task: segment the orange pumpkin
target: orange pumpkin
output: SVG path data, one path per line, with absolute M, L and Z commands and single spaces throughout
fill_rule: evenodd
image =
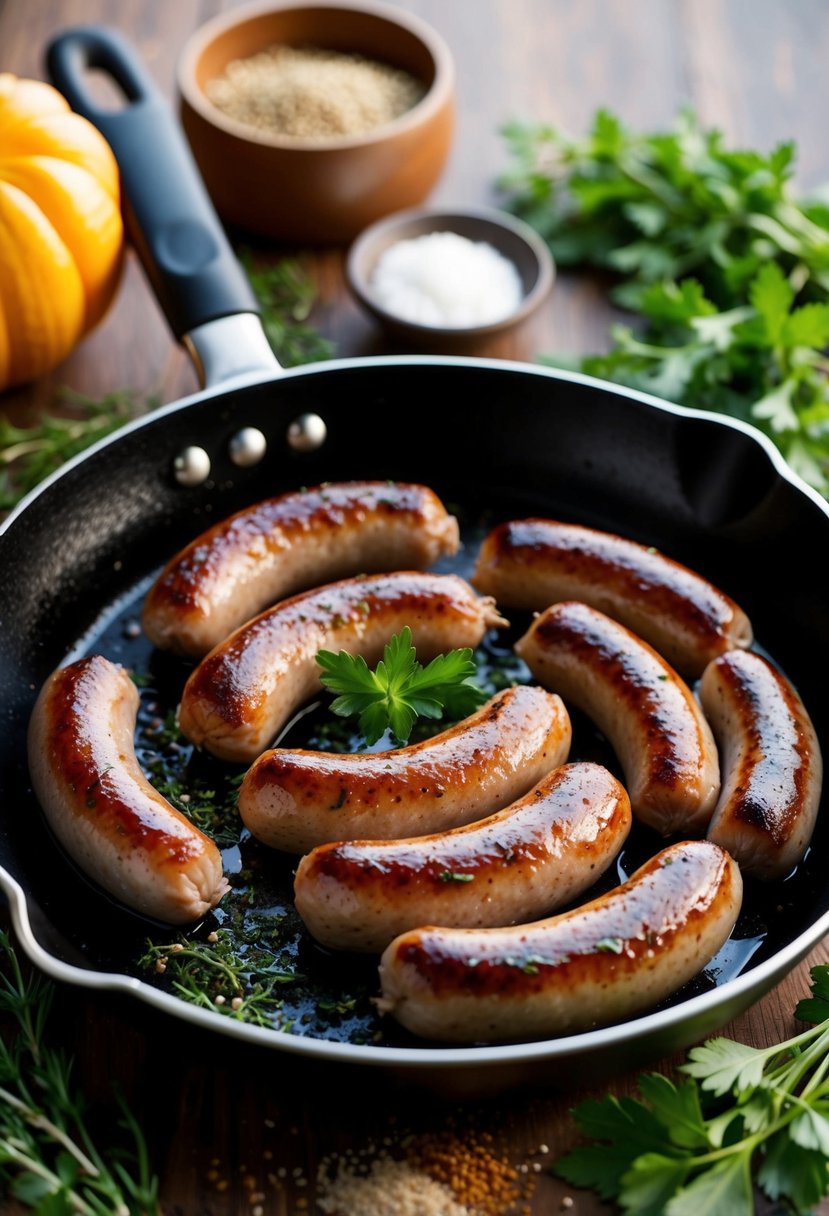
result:
M 48 84 L 0 72 L 0 390 L 32 379 L 54 368 L 102 317 L 114 296 L 120 277 L 124 241 L 120 208 L 117 164 L 106 141 L 88 121 L 71 111 L 63 96 Z

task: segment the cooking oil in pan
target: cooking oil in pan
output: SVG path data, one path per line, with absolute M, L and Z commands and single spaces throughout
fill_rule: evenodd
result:
M 266 848 L 252 839 L 239 818 L 235 800 L 244 770 L 197 751 L 178 731 L 174 713 L 192 663 L 152 650 L 138 624 L 145 583 L 103 620 L 101 629 L 85 640 L 84 650 L 102 653 L 130 669 L 142 695 L 135 749 L 143 769 L 156 788 L 218 843 L 231 890 L 219 907 L 190 931 L 178 932 L 151 925 L 134 937 L 119 964 L 128 973 L 216 1013 L 293 1034 L 357 1044 L 414 1045 L 421 1043 L 377 1011 L 372 999 L 379 994 L 376 957 L 338 953 L 319 947 L 307 932 L 292 903 L 295 858 Z M 673 1004 L 723 983 L 741 972 L 753 958 L 777 949 L 776 933 L 784 940 L 787 906 L 800 904 L 809 885 L 807 857 L 792 881 L 775 885 L 775 900 L 747 883 L 743 910 L 731 938 L 703 971 L 664 1004 Z M 285 745 L 332 751 L 358 752 L 364 745 L 350 724 L 329 714 L 327 693 L 298 714 L 279 740 Z M 478 683 L 490 693 L 532 677 L 511 646 L 530 622 L 516 618 L 509 630 L 488 633 L 476 653 Z M 627 877 L 666 842 L 637 824 L 616 862 L 580 901 L 599 895 Z M 571 710 L 574 732 L 570 759 L 599 762 L 621 777 L 615 755 L 587 718 Z M 483 531 L 480 524 L 466 530 L 460 554 L 435 568 L 467 577 Z M 446 728 L 446 722 L 419 725 L 412 742 Z M 372 750 L 392 745 L 385 737 Z

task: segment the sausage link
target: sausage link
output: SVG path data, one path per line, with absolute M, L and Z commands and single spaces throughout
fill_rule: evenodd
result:
M 457 929 L 430 926 L 406 932 L 389 943 L 380 960 L 381 995 L 376 1004 L 414 1034 L 430 1039 L 453 1042 L 523 1041 L 560 1035 L 614 1023 L 658 1003 L 699 973 L 723 945 L 735 923 L 743 900 L 740 870 L 727 852 L 710 841 L 684 841 L 662 850 L 616 889 L 576 909 L 541 921 L 511 928 Z
M 384 840 L 442 831 L 484 817 L 520 796 L 568 756 L 571 738 L 570 718 L 560 698 L 535 687 L 517 686 L 498 693 L 477 712 L 429 740 L 397 750 L 345 755 L 302 750 L 276 749 L 264 753 L 247 771 L 239 791 L 239 814 L 253 835 L 268 846 L 301 854 L 325 842 L 367 838 Z
M 324 945 L 338 949 L 380 952 L 393 938 L 408 929 L 427 924 L 473 928 L 519 924 L 550 913 L 584 892 L 605 871 L 624 843 L 631 825 L 630 803 L 623 787 L 607 770 L 596 764 L 578 763 L 558 767 L 538 783 L 525 797 L 481 821 L 440 834 L 402 840 L 341 842 L 319 846 L 300 861 L 295 880 L 295 905 L 312 935 Z
M 718 755 L 714 738 L 694 695 L 676 672 L 647 644 L 618 623 L 586 604 L 567 601 L 554 605 L 541 614 L 514 647 L 539 681 L 589 716 L 609 740 L 623 768 L 634 816 L 662 834 L 700 835 L 707 827 L 720 791 Z
M 501 607 L 539 612 L 561 600 L 581 600 L 614 618 L 655 647 L 679 672 L 688 677 L 697 677 L 712 658 L 734 647 L 748 647 L 752 641 L 752 625 L 743 610 L 729 597 L 698 574 L 653 549 L 607 532 L 547 519 L 533 518 L 502 523 L 489 533 L 481 545 L 472 582 L 482 593 L 493 595 Z
M 139 699 L 138 691 L 124 668 L 95 654 L 54 672 L 41 690 L 30 721 L 28 741 L 30 771 L 34 790 L 55 836 L 81 869 L 111 895 L 135 911 L 173 925 L 191 922 L 215 906 L 228 889 L 218 847 L 166 801 L 145 779 L 135 756 L 134 735 Z
M 708 838 L 728 849 L 744 871 L 764 880 L 782 879 L 802 859 L 812 835 L 820 801 L 823 769 L 821 751 L 811 719 L 795 689 L 777 668 L 756 652 L 732 652 L 710 663 L 700 682 L 700 700 L 720 746 L 724 786 L 708 830 Z
M 353 575 L 391 570 L 427 568 L 442 555 L 456 553 L 459 543 L 459 525 L 432 490 L 420 485 L 379 481 L 356 481 L 321 485 L 272 498 L 237 513 L 204 532 L 168 562 L 146 595 L 142 617 L 145 633 L 156 646 L 200 658 L 264 608 L 300 590 Z
M 346 650 L 372 664 L 378 661 L 391 635 L 408 625 L 420 657 L 428 659 L 456 647 L 477 647 L 488 628 L 505 624 L 489 597 L 480 597 L 458 576 L 405 571 L 335 582 L 280 602 L 240 628 L 202 660 L 185 683 L 179 713 L 180 730 L 193 742 L 227 761 L 250 762 L 269 746 L 297 708 L 322 688 L 316 656 L 319 649 Z

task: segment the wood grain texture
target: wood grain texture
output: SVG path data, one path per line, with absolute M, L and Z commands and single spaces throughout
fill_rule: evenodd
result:
M 671 122 L 679 106 L 690 101 L 705 123 L 720 126 L 731 143 L 764 149 L 793 137 L 800 147 L 796 181 L 805 190 L 829 177 L 829 147 L 825 136 L 826 65 L 829 60 L 829 13 L 823 0 L 636 0 L 401 0 L 399 5 L 439 28 L 454 53 L 458 74 L 458 125 L 450 161 L 430 200 L 436 205 L 499 205 L 496 180 L 508 163 L 500 127 L 511 117 L 545 119 L 578 134 L 598 106 L 607 105 L 631 124 L 657 130 Z M 567 1149 L 577 1138 L 569 1108 L 585 1094 L 576 1081 L 568 1092 L 516 1093 L 457 1107 L 385 1085 L 358 1104 L 353 1095 L 311 1083 L 282 1059 L 193 1034 L 136 1004 L 61 988 L 53 1027 L 71 1054 L 91 1100 L 110 1106 L 112 1081 L 117 1081 L 147 1125 L 166 1216 L 251 1216 L 251 1194 L 262 1189 L 267 1216 L 313 1211 L 313 1182 L 319 1162 L 334 1152 L 365 1154 L 410 1130 L 489 1129 L 503 1154 L 531 1169 Z M 0 410 L 18 423 L 55 407 L 55 393 L 62 384 L 91 395 L 123 387 L 171 401 L 197 387 L 195 373 L 171 336 L 135 260 L 130 256 L 118 297 L 104 322 L 52 375 L 0 397 Z M 156 81 L 174 104 L 175 61 L 184 39 L 202 20 L 234 5 L 213 0 L 48 0 L 6 0 L 0 7 L 0 69 L 43 78 L 42 52 L 51 35 L 75 23 L 98 22 L 113 25 L 135 44 Z M 534 360 L 542 352 L 604 350 L 612 313 L 599 280 L 561 273 L 547 303 L 521 330 L 496 340 L 485 353 L 500 359 Z M 312 319 L 346 356 L 394 349 L 345 293 L 341 251 L 310 251 L 320 298 Z M 792 1009 L 808 987 L 808 966 L 829 960 L 825 942 L 776 988 L 723 1032 L 760 1047 L 793 1033 Z M 536 1215 L 556 1213 L 569 1189 L 541 1171 L 531 1206 Z M 575 1195 L 578 1216 L 611 1211 L 590 1193 Z M 617 1093 L 630 1092 L 636 1078 L 622 1074 L 608 1084 Z M 677 1059 L 654 1062 L 670 1069 Z

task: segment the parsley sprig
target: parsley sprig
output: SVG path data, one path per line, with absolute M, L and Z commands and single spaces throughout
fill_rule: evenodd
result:
M 326 688 L 339 694 L 329 707 L 335 714 L 346 717 L 358 715 L 359 726 L 368 745 L 373 745 L 388 729 L 399 744 L 407 742 L 417 717 L 456 720 L 470 714 L 486 700 L 488 694 L 470 681 L 477 671 L 470 648 L 460 648 L 435 658 L 424 668 L 417 660 L 410 627 L 406 626 L 391 638 L 374 671 L 370 670 L 364 658 L 345 651 L 335 652 L 319 650 L 316 661 L 322 669 L 321 681 Z
M 771 1200 L 786 1202 L 797 1216 L 807 1216 L 829 1189 L 829 965 L 811 968 L 812 994 L 795 1009 L 795 1017 L 816 1025 L 784 1042 L 761 1050 L 720 1036 L 690 1050 L 678 1081 L 653 1073 L 638 1078 L 639 1098 L 610 1096 L 585 1102 L 573 1112 L 582 1132 L 599 1142 L 576 1148 L 553 1165 L 553 1171 L 574 1185 L 594 1188 L 604 1199 L 615 1199 L 624 1211 L 650 1216 L 753 1216 L 755 1209 L 752 1190 L 754 1181 Z
M 769 153 L 725 148 L 721 132 L 701 127 L 690 109 L 684 109 L 671 130 L 650 134 L 633 131 L 607 110 L 599 110 L 587 135 L 579 140 L 542 124 L 513 123 L 504 130 L 514 163 L 500 181 L 510 207 L 543 233 L 561 266 L 591 266 L 613 273 L 612 299 L 635 314 L 633 325 L 612 326 L 610 351 L 576 358 L 546 353 L 540 361 L 556 366 L 566 366 L 689 406 L 729 414 L 759 427 L 775 442 L 794 469 L 811 485 L 829 496 L 829 388 L 825 350 L 829 341 L 829 207 L 823 202 L 797 199 L 792 183 L 796 144 L 784 142 Z

